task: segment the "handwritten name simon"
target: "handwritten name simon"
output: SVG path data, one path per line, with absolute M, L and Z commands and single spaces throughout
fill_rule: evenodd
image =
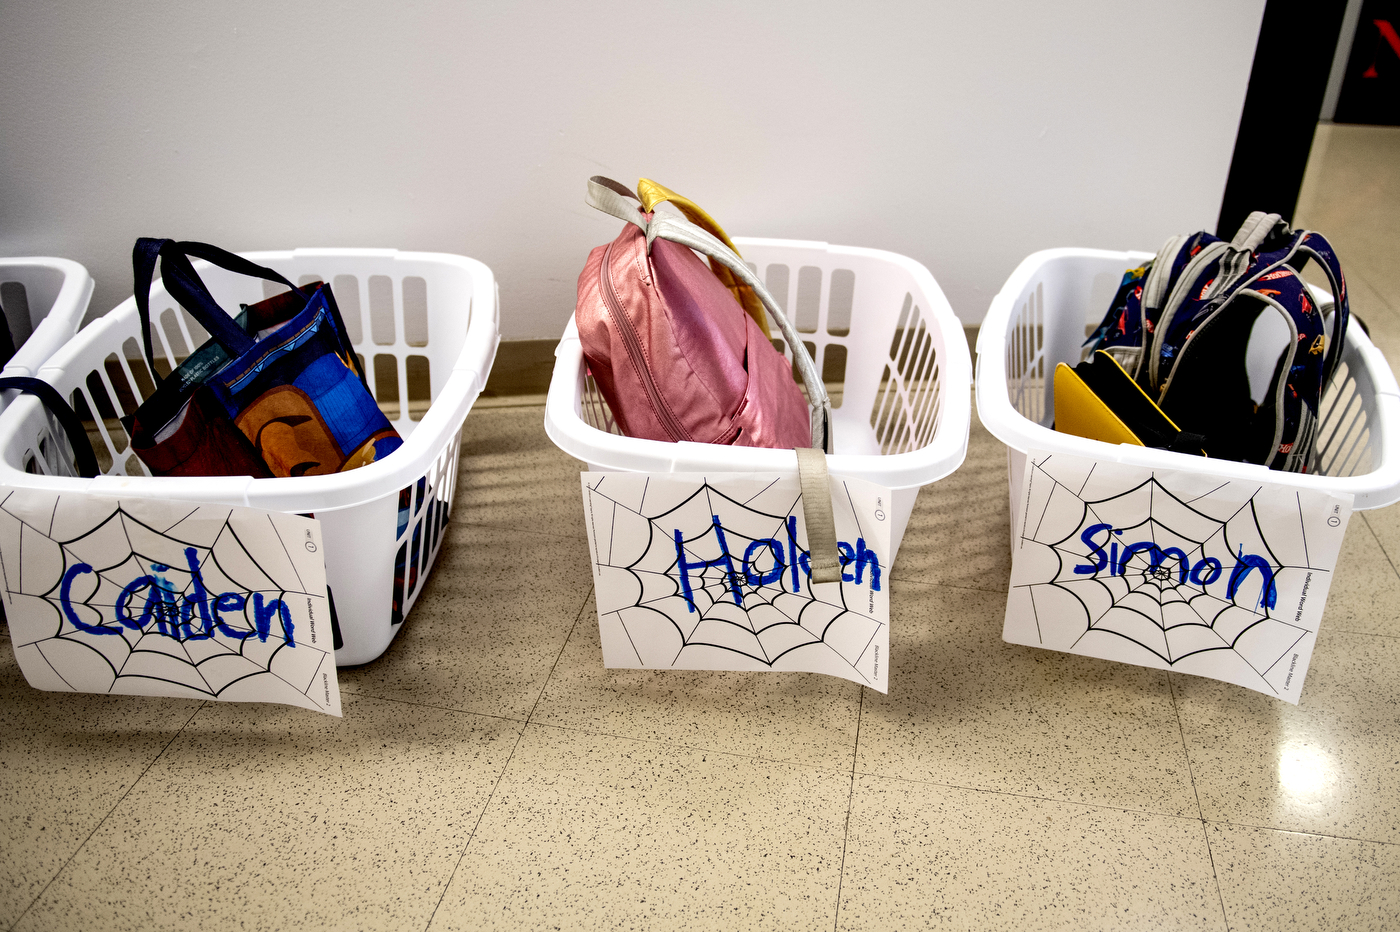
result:
M 1091 549 L 1087 556 L 1091 563 L 1074 565 L 1073 572 L 1078 575 L 1096 576 L 1107 568 L 1109 576 L 1127 576 L 1129 561 L 1141 554 L 1148 560 L 1147 574 L 1169 579 L 1173 568 L 1167 561 L 1175 560 L 1175 571 L 1182 586 L 1188 581 L 1203 588 L 1217 581 L 1225 571 L 1222 562 L 1214 557 L 1203 557 L 1193 563 L 1182 549 L 1175 547 L 1163 547 L 1152 541 L 1140 541 L 1121 547 L 1114 537 L 1124 532 L 1104 522 L 1087 527 L 1080 536 L 1083 543 Z M 1273 567 L 1265 557 L 1244 553 L 1241 544 L 1238 557 L 1231 569 L 1225 598 L 1232 599 L 1252 572 L 1258 571 L 1262 579 L 1260 602 L 1268 608 L 1275 608 L 1277 601 L 1277 589 Z
M 195 547 L 184 550 L 191 578 L 189 592 L 182 595 L 160 574 L 170 569 L 166 564 L 152 563 L 152 573 L 138 577 L 124 586 L 113 607 L 119 625 L 134 630 L 145 630 L 154 623 L 153 633 L 183 640 L 199 640 L 211 638 L 216 631 L 229 638 L 242 639 L 253 636 L 265 643 L 271 634 L 274 618 L 279 622 L 288 647 L 295 648 L 294 627 L 287 605 L 280 599 L 265 600 L 262 593 L 254 592 L 250 601 L 243 593 L 226 592 L 211 596 L 205 585 Z M 85 563 L 74 563 L 65 573 L 60 586 L 60 604 L 67 619 L 79 630 L 94 634 L 121 634 L 121 627 L 83 621 L 75 610 L 71 600 L 72 583 L 80 576 L 94 573 L 93 567 Z M 232 627 L 222 613 L 243 613 L 251 602 L 254 624 L 252 629 Z M 133 603 L 139 600 L 142 608 L 133 615 Z
M 720 556 L 712 560 L 695 560 L 688 557 L 685 550 L 685 540 L 680 529 L 674 529 L 677 566 L 689 612 L 697 612 L 691 582 L 691 573 L 712 567 L 724 569 L 734 604 L 743 607 L 741 579 L 753 587 L 782 583 L 784 574 L 790 572 L 792 592 L 801 592 L 802 573 L 810 577 L 810 552 L 799 547 L 797 541 L 796 516 L 788 516 L 785 526 L 786 542 L 771 538 L 754 540 L 748 545 L 738 568 L 731 555 L 722 523 L 718 515 L 712 515 L 712 523 L 721 551 Z M 868 569 L 871 591 L 881 591 L 881 567 L 876 553 L 866 545 L 864 538 L 858 538 L 855 547 L 844 541 L 837 542 L 839 563 L 843 569 L 841 580 L 862 585 Z M 766 570 L 758 569 L 758 562 L 765 552 L 772 555 L 772 565 Z M 853 573 L 844 572 L 846 567 L 852 567 Z

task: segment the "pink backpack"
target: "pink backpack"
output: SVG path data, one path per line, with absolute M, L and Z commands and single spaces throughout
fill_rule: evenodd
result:
M 645 211 L 639 198 L 616 181 L 596 176 L 589 181 L 587 203 L 627 223 L 615 241 L 592 250 L 579 279 L 575 319 L 587 365 L 620 428 L 627 436 L 662 441 L 687 441 L 778 448 L 812 448 L 831 453 L 830 403 L 809 353 L 775 301 L 741 258 L 710 232 L 673 213 Z M 725 284 L 694 253 L 707 255 L 755 293 L 793 351 L 812 405 L 811 409 L 791 376 L 791 366 Z

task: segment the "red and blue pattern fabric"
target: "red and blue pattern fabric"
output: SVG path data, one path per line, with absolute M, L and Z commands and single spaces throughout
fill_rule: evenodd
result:
M 1158 325 L 1167 298 L 1190 262 L 1198 256 L 1204 247 L 1221 241 L 1210 234 L 1201 232 L 1188 238 L 1172 238 L 1154 260 L 1139 268 L 1127 272 L 1103 322 L 1085 344 L 1109 352 L 1134 379 L 1145 378 L 1148 360 L 1157 337 Z
M 211 334 L 211 345 L 200 349 L 208 363 L 195 372 L 179 371 L 179 395 L 202 403 L 187 405 L 171 428 L 153 431 L 153 447 L 140 455 L 150 464 L 159 462 L 175 443 L 185 448 L 192 430 L 201 426 L 238 437 L 271 477 L 291 477 L 341 472 L 382 459 L 401 445 L 401 439 L 369 393 L 329 285 L 317 282 L 298 288 L 274 271 L 207 244 L 145 238 L 138 240 L 133 256 L 146 355 L 153 361 L 147 300 L 150 279 L 159 258 L 166 290 Z M 189 261 L 189 257 L 203 258 L 229 270 L 285 284 L 290 290 L 282 299 L 274 326 L 267 329 L 233 320 L 216 303 Z M 181 463 L 182 475 L 240 474 L 260 475 L 245 462 L 207 462 L 220 451 L 207 443 Z
M 270 337 L 260 341 L 209 379 L 208 385 L 229 416 L 276 476 L 324 475 L 358 467 L 384 458 L 403 442 L 362 383 L 330 312 L 330 288 L 321 284 L 308 299 L 305 308 Z
M 1229 244 L 1205 232 L 1170 239 L 1151 263 L 1129 272 L 1090 344 L 1111 353 L 1182 430 L 1204 435 L 1207 455 L 1262 464 L 1285 471 L 1310 471 L 1321 398 L 1336 368 L 1350 314 L 1344 276 L 1330 244 L 1316 231 L 1293 231 L 1276 215 L 1254 213 Z M 1260 399 L 1253 396 L 1247 365 L 1247 351 L 1260 315 L 1273 312 L 1292 334 Z M 1300 274 L 1314 260 L 1323 268 L 1335 299 L 1329 321 Z M 1162 281 L 1159 277 L 1170 260 L 1170 271 Z

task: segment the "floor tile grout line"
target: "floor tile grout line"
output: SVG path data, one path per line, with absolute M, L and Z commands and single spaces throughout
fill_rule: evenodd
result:
M 1201 801 L 1199 788 L 1195 779 L 1189 744 L 1186 739 L 1180 706 L 1171 671 L 1165 671 L 1174 714 L 1176 718 L 1188 775 L 1196 802 L 1202 833 L 1221 910 L 1222 917 L 1227 932 L 1230 926 L 1229 918 L 1223 898 L 1223 890 L 1215 864 L 1213 849 L 1210 843 L 1209 831 Z
M 1202 836 L 1205 844 L 1214 883 L 1216 887 L 1218 900 L 1226 932 L 1230 931 L 1230 923 L 1228 911 L 1224 902 L 1223 889 L 1215 863 L 1213 848 L 1210 842 L 1209 825 L 1202 818 L 1201 823 Z
M 840 866 L 838 872 L 838 887 L 836 893 L 834 916 L 834 931 L 840 928 L 841 896 L 843 886 L 845 862 L 849 843 L 850 819 L 853 804 L 856 775 L 856 766 L 858 762 L 860 726 L 863 713 L 863 702 L 866 689 L 861 685 L 857 719 L 857 726 L 853 750 L 848 797 L 848 806 L 843 831 L 843 840 Z
M 19 926 L 23 919 L 42 898 L 53 883 L 72 862 L 96 833 L 101 828 L 150 770 L 163 756 L 193 720 L 209 703 L 205 699 L 194 709 L 189 717 L 147 765 L 126 790 L 114 803 L 72 853 L 64 862 L 20 914 L 9 928 L 11 932 Z
M 913 779 L 906 777 L 894 776 L 866 770 L 857 770 L 856 775 L 895 782 L 938 787 L 974 793 L 984 793 L 1006 797 L 1031 800 L 1092 809 L 1185 821 L 1200 822 L 1210 825 L 1222 825 L 1266 831 L 1303 835 L 1369 844 L 1400 846 L 1400 840 L 1394 841 L 1287 828 L 1221 819 L 1211 819 L 1193 815 L 1184 815 L 1153 810 L 1080 801 L 959 784 Z
M 546 728 L 630 742 L 705 754 L 715 754 L 752 762 L 804 768 L 827 773 L 849 773 L 848 768 L 828 766 L 801 760 L 774 758 L 736 752 L 710 746 L 686 744 L 660 739 L 648 738 L 545 721 L 532 721 L 527 723 L 538 728 Z
M 1379 537 L 1364 511 L 1359 514 L 1364 524 L 1394 572 L 1400 578 L 1400 568 L 1398 568 L 1386 549 L 1384 544 Z
M 1400 635 L 1340 627 L 1333 625 L 1329 625 L 1329 634 L 1343 634 L 1366 637 L 1371 637 L 1394 640 L 1400 639 Z
M 1199 790 L 1194 775 L 1194 768 L 1192 764 L 1189 745 L 1185 736 L 1183 722 L 1175 688 L 1175 683 L 1170 671 L 1165 671 L 1167 678 L 1167 683 L 1177 724 L 1183 752 L 1194 797 L 1196 801 L 1198 817 L 1204 824 L 1205 818 Z
M 902 586 L 913 586 L 923 588 L 946 588 L 972 592 L 999 594 L 1005 594 L 1007 590 L 1007 585 L 985 588 L 981 587 L 961 585 L 954 583 L 939 582 L 911 579 L 904 577 L 891 577 L 891 587 L 897 583 Z M 1009 576 L 1006 581 L 1009 583 Z
M 424 928 L 425 932 L 430 930 L 443 901 L 478 830 L 482 821 L 504 778 L 523 738 L 526 725 L 522 723 L 510 752 L 499 773 L 487 798 L 483 803 L 477 818 L 455 863 L 444 884 L 438 900 Z
M 533 723 L 534 716 L 551 680 L 579 622 L 587 612 L 589 605 L 594 593 L 594 585 L 590 584 L 568 633 L 564 639 L 554 662 L 544 680 L 534 703 L 526 719 L 527 724 Z
M 857 775 L 882 780 L 977 793 L 983 793 L 1010 798 L 1031 800 L 1112 812 L 1117 812 L 1186 821 L 1197 822 L 1202 821 L 1198 815 L 1172 813 L 1163 811 L 1066 799 L 1028 793 L 952 783 L 945 783 L 929 780 L 920 780 L 884 774 L 873 771 L 857 771 Z
M 588 541 L 587 534 L 576 535 L 562 534 L 554 532 L 538 531 L 516 525 L 507 525 L 488 522 L 470 521 L 464 521 L 453 522 L 462 527 L 473 527 L 504 531 L 537 537 L 542 537 L 554 540 L 560 539 L 578 541 Z
M 399 704 L 411 707 L 457 714 L 463 714 L 522 724 L 526 724 L 526 719 L 502 714 L 496 714 L 409 700 L 397 697 L 376 695 L 371 693 L 343 691 L 341 695 L 355 698 Z
M 505 776 L 538 704 L 558 663 L 580 618 L 584 613 L 593 590 L 591 585 L 562 644 L 549 673 L 546 677 L 530 713 L 522 724 L 515 742 L 497 778 L 459 855 L 458 859 L 444 884 L 442 891 L 425 928 L 425 932 L 431 929 L 437 913 L 474 838 Z
M 1371 284 L 1368 273 L 1364 273 L 1358 269 L 1353 269 L 1348 276 L 1354 279 L 1359 279 L 1365 286 L 1380 302 L 1392 315 L 1397 313 L 1380 289 Z
M 1295 829 L 1290 829 L 1244 822 L 1237 822 L 1226 819 L 1205 820 L 1207 825 L 1226 826 L 1261 831 L 1274 832 L 1318 838 L 1352 842 L 1360 844 L 1377 845 L 1392 847 L 1400 847 L 1400 840 L 1394 841 Z

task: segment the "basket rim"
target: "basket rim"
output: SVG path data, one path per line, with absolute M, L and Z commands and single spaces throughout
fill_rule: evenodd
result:
M 829 454 L 827 460 L 830 473 L 867 479 L 892 489 L 919 487 L 936 481 L 954 472 L 965 459 L 971 423 L 971 357 L 957 317 L 931 273 L 922 264 L 906 256 L 879 249 L 830 245 L 826 242 L 754 237 L 733 237 L 736 246 L 781 248 L 872 259 L 899 267 L 911 275 L 924 300 L 918 302 L 944 338 L 940 423 L 932 438 L 924 446 L 899 454 Z M 574 318 L 571 314 L 558 347 L 546 404 L 545 427 L 550 439 L 564 452 L 586 462 L 621 471 L 794 473 L 797 466 L 791 450 L 651 440 L 618 436 L 591 427 L 579 415 L 583 355 Z
M 62 275 L 62 283 L 51 307 L 0 373 L 6 376 L 32 376 L 78 332 L 89 306 L 95 283 L 85 266 L 73 260 L 57 257 L 32 256 L 0 258 L 0 280 L 5 280 L 6 271 L 23 268 L 52 270 Z
M 1211 459 L 1209 469 L 1202 467 L 1202 457 L 1127 444 L 1118 445 L 1060 433 L 1028 419 L 1012 406 L 1008 389 L 1005 358 L 1009 324 L 1020 300 L 1044 267 L 1061 259 L 1108 259 L 1130 263 L 1152 258 L 1154 253 L 1086 248 L 1061 247 L 1033 252 L 1018 265 L 992 301 L 977 338 L 974 391 L 979 419 L 994 436 L 1019 455 L 1033 451 L 1057 452 L 1130 465 L 1195 472 L 1354 496 L 1355 510 L 1371 510 L 1400 500 L 1400 388 L 1385 358 L 1359 327 L 1349 327 L 1346 336 L 1346 357 L 1358 360 L 1377 389 L 1375 399 L 1381 441 L 1373 447 L 1375 468 L 1358 476 L 1340 477 L 1281 472 L 1256 464 Z
M 0 483 L 7 487 L 122 497 L 164 498 L 259 507 L 274 511 L 315 512 L 348 508 L 392 494 L 422 477 L 455 435 L 484 386 L 499 343 L 499 305 L 493 272 L 478 260 L 454 254 L 359 248 L 301 248 L 292 250 L 241 252 L 243 257 L 262 262 L 307 258 L 395 260 L 455 266 L 472 274 L 472 305 L 474 309 L 458 356 L 439 393 L 401 447 L 383 460 L 343 473 L 292 478 L 212 477 L 186 478 L 101 475 L 93 479 L 29 474 L 9 461 L 7 451 L 30 443 L 14 443 L 23 420 L 42 406 L 33 396 L 17 396 L 0 416 Z M 107 331 L 137 314 L 134 297 L 130 297 L 72 337 L 39 369 L 38 376 L 52 383 L 62 379 L 74 356 L 101 341 Z

